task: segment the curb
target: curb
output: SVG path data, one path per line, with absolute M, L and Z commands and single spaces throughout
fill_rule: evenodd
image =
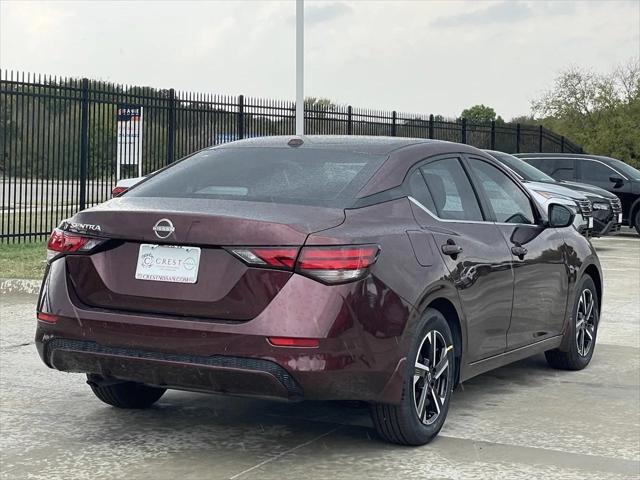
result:
M 23 293 L 25 294 L 38 295 L 41 284 L 41 280 L 15 279 L 0 279 L 0 294 L 15 293 Z

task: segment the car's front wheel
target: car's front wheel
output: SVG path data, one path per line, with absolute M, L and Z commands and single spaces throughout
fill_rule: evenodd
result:
M 635 229 L 640 236 L 640 206 L 636 211 L 635 215 L 633 216 L 635 217 L 634 224 Z
M 417 334 L 409 352 L 401 402 L 397 405 L 375 404 L 371 408 L 373 422 L 378 433 L 389 442 L 406 445 L 422 445 L 431 441 L 441 429 L 446 417 L 453 388 L 455 365 L 452 334 L 448 324 L 441 313 L 429 308 L 423 317 L 417 330 Z
M 549 365 L 554 368 L 568 370 L 579 370 L 585 368 L 590 362 L 594 352 L 599 318 L 599 306 L 597 292 L 594 282 L 589 275 L 585 275 L 579 284 L 576 292 L 570 324 L 565 335 L 569 335 L 566 348 L 562 350 L 556 349 L 544 352 Z
M 153 387 L 138 383 L 132 382 L 120 382 L 110 383 L 102 381 L 103 380 L 88 374 L 88 383 L 96 397 L 105 403 L 119 408 L 128 409 L 143 409 L 149 407 L 162 397 L 166 390 L 163 388 Z

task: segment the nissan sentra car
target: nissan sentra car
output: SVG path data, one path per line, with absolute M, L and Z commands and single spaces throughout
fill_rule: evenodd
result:
M 373 424 L 382 438 L 398 444 L 421 445 L 433 439 L 444 425 L 454 386 L 475 376 L 543 351 L 551 367 L 578 371 L 588 365 L 594 352 L 603 292 L 602 273 L 594 248 L 573 228 L 574 213 L 564 205 L 550 202 L 546 210 L 540 209 L 515 175 L 491 156 L 471 146 L 433 140 L 374 137 L 305 136 L 251 139 L 205 149 L 157 172 L 110 201 L 76 214 L 53 231 L 48 243 L 48 263 L 37 307 L 36 345 L 43 362 L 56 370 L 86 373 L 89 386 L 101 401 L 119 408 L 151 407 L 168 388 L 289 400 L 361 400 L 371 405 Z

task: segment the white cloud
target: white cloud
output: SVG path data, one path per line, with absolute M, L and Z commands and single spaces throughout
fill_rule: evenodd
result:
M 504 118 L 528 112 L 530 100 L 551 85 L 557 71 L 569 65 L 584 65 L 603 72 L 640 52 L 640 1 L 566 2 L 398 1 L 306 2 L 306 93 L 310 96 L 321 96 L 357 106 L 421 113 L 459 114 L 462 109 L 478 102 L 493 106 Z M 206 92 L 288 99 L 294 98 L 294 2 L 210 2 L 172 1 L 14 2 L 0 1 L 0 65 L 4 68 L 106 79 L 118 82 Z

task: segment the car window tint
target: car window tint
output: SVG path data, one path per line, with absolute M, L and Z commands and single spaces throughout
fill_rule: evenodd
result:
M 599 162 L 588 160 L 579 160 L 580 164 L 580 179 L 592 182 L 609 182 L 609 176 L 619 176 L 619 174 L 609 167 Z
M 543 164 L 548 164 L 548 170 L 542 170 L 546 172 L 552 177 L 558 180 L 571 180 L 575 178 L 574 173 L 574 159 L 551 159 L 543 162 Z
M 201 151 L 161 171 L 125 194 L 129 196 L 175 198 L 209 198 L 312 205 L 345 208 L 351 206 L 357 193 L 385 160 L 386 156 L 327 150 L 283 148 L 222 148 Z
M 494 166 L 486 162 L 479 160 L 472 160 L 471 165 L 478 178 L 496 216 L 497 222 L 533 224 L 535 219 L 529 199 L 523 191 L 504 173 Z
M 437 214 L 434 203 L 428 190 L 423 176 L 420 170 L 416 170 L 409 176 L 408 183 L 409 194 L 426 208 L 435 214 Z
M 469 180 L 458 159 L 454 158 L 448 158 L 428 163 L 421 168 L 433 200 L 435 210 L 440 218 L 455 220 L 467 220 L 482 221 L 483 217 L 475 194 Z

